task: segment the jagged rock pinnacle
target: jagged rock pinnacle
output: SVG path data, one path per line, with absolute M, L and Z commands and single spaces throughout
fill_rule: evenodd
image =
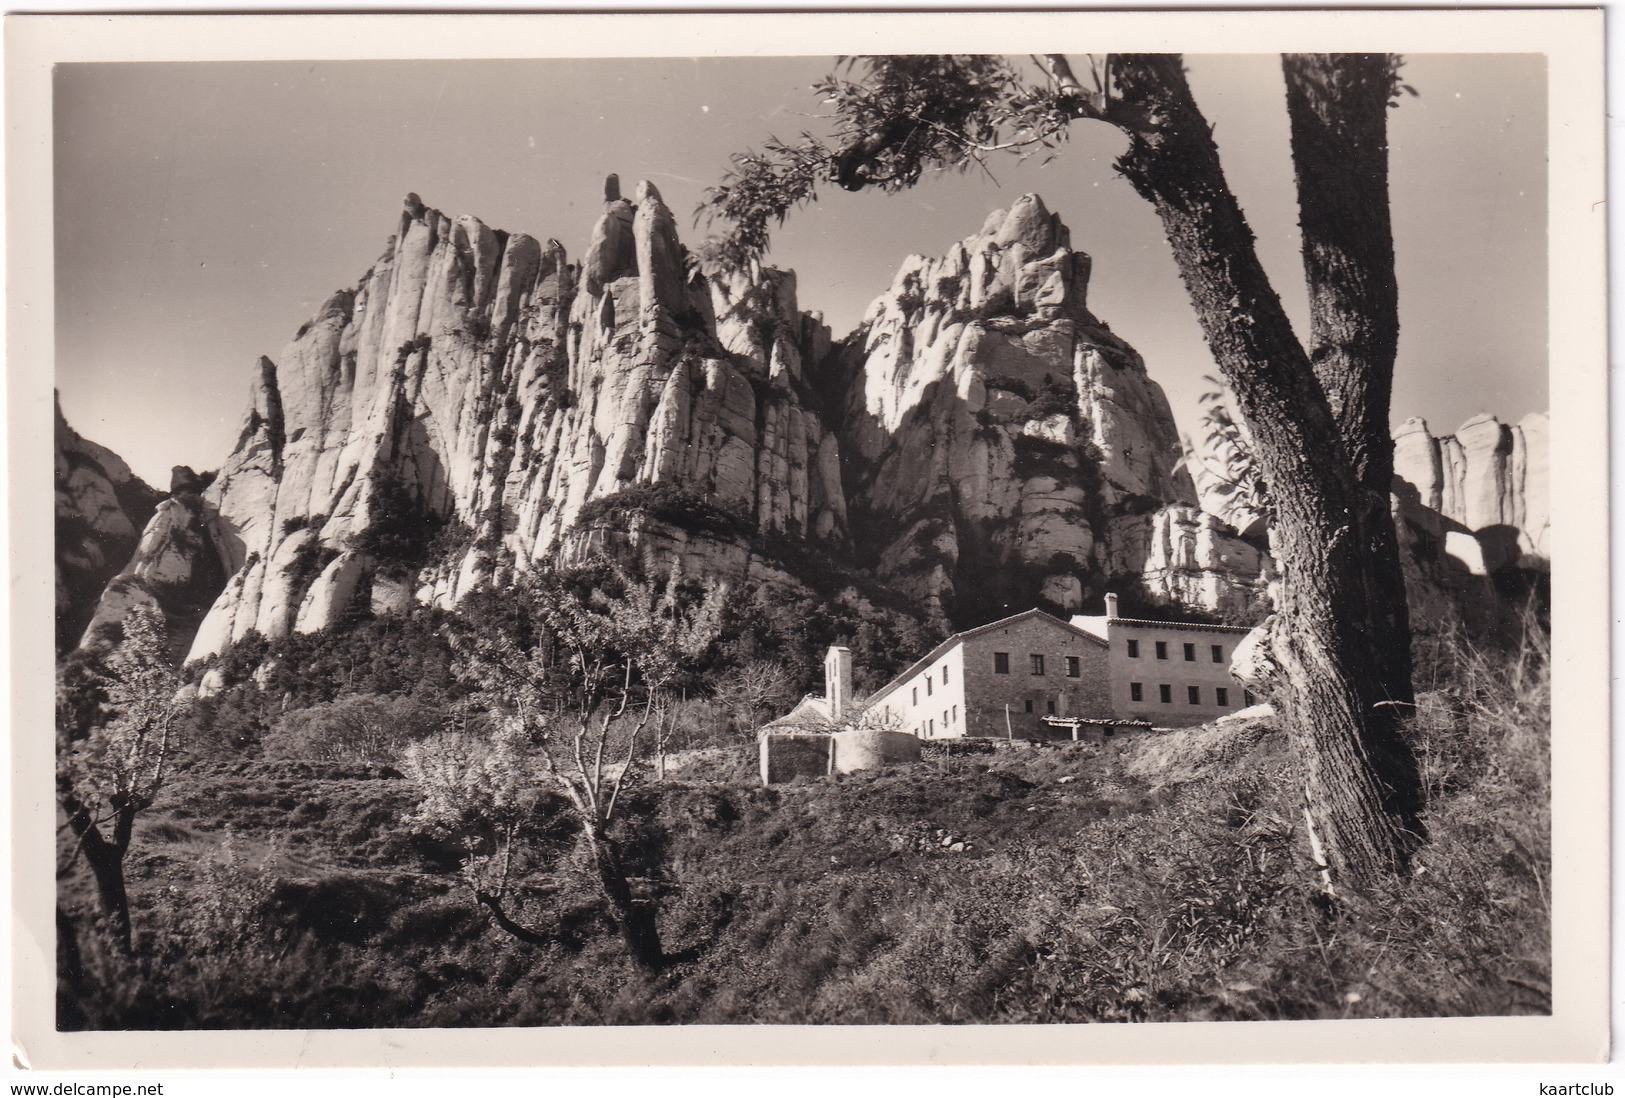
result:
M 606 177 L 604 185 L 604 202 L 615 202 L 622 199 L 618 174 L 612 173 Z

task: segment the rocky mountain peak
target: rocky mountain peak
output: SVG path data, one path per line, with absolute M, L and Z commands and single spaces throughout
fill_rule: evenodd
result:
M 1143 564 L 1113 542 L 1138 546 L 1154 540 L 1142 527 L 1160 507 L 1195 504 L 1194 486 L 1180 464 L 1181 448 L 1166 399 L 1136 352 L 1087 309 L 1090 257 L 1072 247 L 1070 231 L 1034 194 L 988 216 L 980 231 L 936 258 L 913 256 L 903 262 L 890 290 L 875 300 L 841 351 L 837 388 L 845 393 L 839 424 L 850 504 L 863 521 L 855 531 L 861 554 L 885 574 L 959 621 L 1042 600 L 1071 611 L 1100 588 L 1109 569 Z M 1249 602 L 1263 585 L 1256 569 L 1236 581 L 1246 588 L 1225 601 Z
M 793 582 L 810 551 L 913 596 L 939 624 L 970 625 L 1038 602 L 1069 612 L 1125 578 L 1163 597 L 1230 609 L 1258 601 L 1270 580 L 1268 559 L 1199 513 L 1167 401 L 1137 353 L 1087 307 L 1091 260 L 1037 195 L 1025 195 L 939 257 L 909 257 L 851 335 L 837 344 L 818 315 L 801 311 L 794 272 L 763 266 L 706 276 L 682 244 L 674 215 L 648 180 L 624 192 L 612 174 L 579 262 L 555 238 L 500 231 L 469 215 L 450 217 L 408 194 L 383 253 L 356 285 L 333 293 L 279 354 L 254 364 L 243 431 L 212 485 L 185 480 L 161 529 L 151 524 L 127 574 L 178 580 L 177 552 L 192 552 L 189 592 L 213 574 L 223 583 L 189 646 L 193 659 L 218 652 L 253 631 L 269 637 L 324 628 L 355 612 L 394 613 L 419 602 L 451 606 L 474 589 L 507 584 L 526 569 L 613 550 L 681 564 L 687 573 Z M 103 603 L 109 621 L 141 585 L 130 581 Z

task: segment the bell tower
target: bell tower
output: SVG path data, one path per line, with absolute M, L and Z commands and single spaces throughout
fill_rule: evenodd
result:
M 848 648 L 841 646 L 831 646 L 827 652 L 824 665 L 825 675 L 825 697 L 829 706 L 831 719 L 837 722 L 843 720 L 850 706 L 851 694 L 851 654 Z

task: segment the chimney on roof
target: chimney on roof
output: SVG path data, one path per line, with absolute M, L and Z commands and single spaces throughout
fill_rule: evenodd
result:
M 843 720 L 850 705 L 851 693 L 851 654 L 848 648 L 840 646 L 831 646 L 828 650 L 825 661 L 825 696 L 829 706 L 831 719 L 837 723 Z
M 1105 607 L 1105 614 L 1108 619 L 1115 619 L 1119 617 L 1118 608 L 1118 596 L 1114 593 L 1108 593 L 1104 595 Z

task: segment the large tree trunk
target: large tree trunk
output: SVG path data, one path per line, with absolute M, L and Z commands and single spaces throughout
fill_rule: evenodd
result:
M 133 825 L 134 812 L 123 809 L 117 810 L 112 842 L 103 836 L 89 809 L 68 797 L 63 806 L 68 815 L 69 826 L 77 837 L 96 884 L 99 899 L 111 934 L 116 944 L 128 955 L 133 951 L 128 899 L 123 870 L 123 863 Z
M 1372 635 L 1373 596 L 1389 582 L 1373 563 L 1372 545 L 1392 535 L 1385 485 L 1380 504 L 1359 478 L 1331 405 L 1257 258 L 1250 229 L 1226 183 L 1210 128 L 1193 101 L 1178 55 L 1117 55 L 1115 73 L 1120 98 L 1106 116 L 1130 135 L 1130 145 L 1116 165 L 1138 192 L 1155 205 L 1214 358 L 1230 382 L 1256 445 L 1256 456 L 1276 509 L 1274 529 L 1283 582 L 1269 653 L 1279 671 L 1274 694 L 1302 767 L 1308 807 L 1336 878 L 1357 887 L 1403 868 L 1418 838 L 1416 765 L 1402 736 L 1385 646 L 1408 643 L 1408 634 Z M 1365 451 L 1378 451 L 1382 444 L 1366 438 Z
M 633 897 L 617 843 L 604 832 L 603 827 L 589 824 L 586 831 L 603 892 L 613 908 L 625 942 L 634 961 L 645 970 L 657 971 L 663 966 L 665 958 L 658 933 L 654 908 L 637 903 Z
M 1399 330 L 1398 297 L 1388 193 L 1387 109 L 1394 85 L 1393 61 L 1385 54 L 1287 55 L 1283 60 L 1303 242 L 1303 259 L 1311 309 L 1310 360 L 1327 400 L 1359 486 L 1372 497 L 1365 506 L 1388 505 L 1394 473 L 1389 421 L 1392 380 Z M 1375 652 L 1387 697 L 1403 715 L 1414 703 L 1408 610 L 1397 538 L 1391 521 L 1368 524 L 1368 626 L 1373 636 L 1395 638 Z

